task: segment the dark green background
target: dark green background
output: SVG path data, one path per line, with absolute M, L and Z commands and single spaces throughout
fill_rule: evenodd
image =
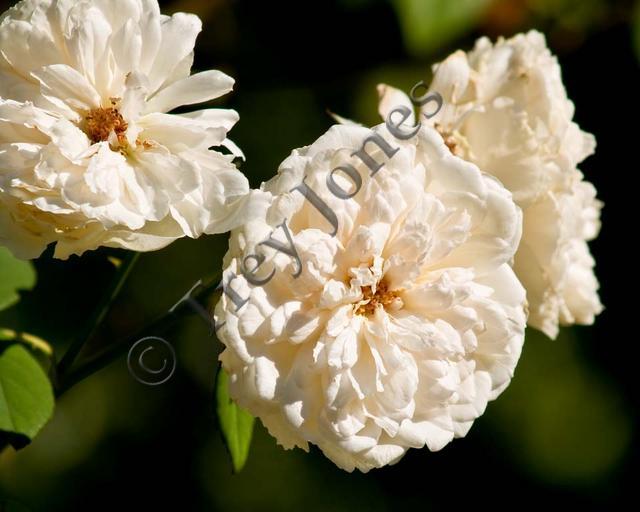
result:
M 303 510 L 415 510 L 581 506 L 600 510 L 634 494 L 639 466 L 637 377 L 639 361 L 635 289 L 637 218 L 637 105 L 640 77 L 632 30 L 634 2 L 594 0 L 498 0 L 479 10 L 459 0 L 422 2 L 425 14 L 404 16 L 403 8 L 415 1 L 351 0 L 314 2 L 203 0 L 161 2 L 166 13 L 185 11 L 199 13 L 205 24 L 196 49 L 195 69 L 220 68 L 237 78 L 235 92 L 216 104 L 237 108 L 242 119 L 230 134 L 248 156 L 242 168 L 255 187 L 275 173 L 278 164 L 292 149 L 312 142 L 332 124 L 325 109 L 365 122 L 377 122 L 375 85 L 382 80 L 407 90 L 427 75 L 431 64 L 457 48 L 470 49 L 477 35 L 508 35 L 534 27 L 545 32 L 562 65 L 566 87 L 576 106 L 576 122 L 598 138 L 598 151 L 581 166 L 605 203 L 602 234 L 592 245 L 606 309 L 594 326 L 565 330 L 556 342 L 530 331 L 513 383 L 476 423 L 466 438 L 455 441 L 439 453 L 411 450 L 399 464 L 366 474 L 342 472 L 317 452 L 284 451 L 258 426 L 247 467 L 234 477 L 214 420 L 212 394 L 219 344 L 208 336 L 208 327 L 195 316 L 162 335 L 172 342 L 179 357 L 175 377 L 159 388 L 144 387 L 129 376 L 124 358 L 78 385 L 60 400 L 54 418 L 32 445 L 18 453 L 8 450 L 0 455 L 0 505 L 5 496 L 35 511 L 178 510 L 182 511 Z M 1 325 L 28 330 L 49 340 L 60 354 L 91 312 L 113 271 L 101 251 L 63 262 L 44 257 L 36 263 L 40 281 L 35 291 L 24 294 L 21 304 L 0 314 Z M 179 241 L 161 252 L 144 255 L 91 351 L 121 338 L 176 302 L 195 281 L 219 268 L 227 237 L 221 236 Z

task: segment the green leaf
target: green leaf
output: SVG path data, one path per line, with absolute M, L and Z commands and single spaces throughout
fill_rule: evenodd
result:
M 233 468 L 236 473 L 240 472 L 244 466 L 248 457 L 252 436 L 255 419 L 247 412 L 236 405 L 229 395 L 228 384 L 228 376 L 224 370 L 220 368 L 217 375 L 216 390 L 217 416 L 219 425 L 226 445 L 231 457 Z
M 445 46 L 474 26 L 478 19 L 486 10 L 493 0 L 393 0 L 393 4 L 398 16 L 407 50 L 417 56 L 429 55 L 436 50 Z
M 35 286 L 36 278 L 35 270 L 30 262 L 16 259 L 6 248 L 0 246 L 0 310 L 6 309 L 16 303 L 19 299 L 18 290 L 30 290 Z
M 42 368 L 27 349 L 19 344 L 10 344 L 0 351 L 0 432 L 6 435 L 12 445 L 17 448 L 22 447 L 30 442 L 50 418 L 53 412 L 54 404 L 53 390 L 50 382 Z

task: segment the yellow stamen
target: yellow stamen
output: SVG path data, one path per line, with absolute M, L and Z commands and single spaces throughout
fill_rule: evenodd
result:
M 451 153 L 455 155 L 457 154 L 458 146 L 457 142 L 452 133 L 445 130 L 443 126 L 438 123 L 434 124 L 435 129 L 439 132 L 448 148 L 450 149 Z
M 109 140 L 110 132 L 114 132 L 120 145 L 126 145 L 127 141 L 125 135 L 128 127 L 127 123 L 119 112 L 117 108 L 113 107 L 104 108 L 100 107 L 91 110 L 85 117 L 84 130 L 92 142 L 96 143 Z
M 362 287 L 363 299 L 365 302 L 359 305 L 355 312 L 357 314 L 365 316 L 369 316 L 375 313 L 376 309 L 380 306 L 394 310 L 401 306 L 402 302 L 397 293 L 388 289 L 388 285 L 383 280 L 377 285 L 375 293 L 372 290 L 372 286 L 366 286 Z

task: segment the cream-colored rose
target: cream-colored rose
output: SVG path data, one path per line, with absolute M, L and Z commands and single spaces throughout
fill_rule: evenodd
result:
M 516 273 L 527 289 L 530 310 L 529 323 L 553 338 L 558 334 L 558 324 L 590 323 L 602 309 L 598 296 L 598 284 L 593 271 L 594 264 L 586 242 L 597 236 L 601 203 L 595 199 L 595 192 L 576 169 L 577 165 L 594 151 L 595 141 L 593 136 L 582 131 L 573 121 L 574 105 L 567 97 L 557 60 L 548 49 L 543 35 L 534 31 L 507 39 L 500 39 L 494 46 L 486 37 L 478 40 L 472 52 L 457 51 L 434 67 L 434 77 L 429 89 L 443 95 L 443 108 L 430 120 L 421 115 L 421 121 L 432 124 L 443 136 L 452 152 L 498 178 L 512 193 L 515 201 L 523 209 L 524 225 L 521 248 L 516 256 Z M 399 90 L 380 85 L 380 112 L 384 116 L 398 104 L 410 104 L 409 98 Z M 426 103 L 422 112 L 427 114 L 433 111 L 434 105 Z
M 576 183 L 565 192 L 549 192 L 525 210 L 523 230 L 524 235 L 515 258 L 514 269 L 527 291 L 528 300 L 532 305 L 529 316 L 529 324 L 541 330 L 554 339 L 558 333 L 558 322 L 563 325 L 593 323 L 596 314 L 602 310 L 597 291 L 599 286 L 593 271 L 594 261 L 589 251 L 586 241 L 593 239 L 599 231 L 599 216 L 600 204 L 595 198 L 596 191 L 590 183 L 583 181 L 580 173 L 575 170 L 574 177 Z
M 455 437 L 465 436 L 473 422 L 510 382 L 522 348 L 525 323 L 525 292 L 508 263 L 515 253 L 521 234 L 521 214 L 508 191 L 473 165 L 451 154 L 436 131 L 426 126 L 409 141 L 396 141 L 382 124 L 373 131 L 358 126 L 335 126 L 308 148 L 296 150 L 281 164 L 277 176 L 261 187 L 273 197 L 267 214 L 232 232 L 224 267 L 225 291 L 215 310 L 218 335 L 226 347 L 220 358 L 230 376 L 230 395 L 260 419 L 282 446 L 308 448 L 308 443 L 315 444 L 342 469 L 366 471 L 398 461 L 410 447 L 440 450 Z M 396 151 L 390 159 L 372 142 L 365 149 L 376 162 L 385 164 L 374 174 L 354 153 L 363 147 L 363 141 L 375 131 Z
M 180 13 L 170 17 L 161 15 L 156 0 L 23 0 L 0 18 L 0 243 L 22 258 L 37 258 L 48 244 L 56 243 L 56 256 L 62 258 L 101 246 L 121 247 L 141 251 L 160 249 L 179 237 L 224 232 L 240 224 L 253 208 L 247 180 L 233 165 L 232 156 L 209 150 L 213 146 L 225 146 L 236 155 L 240 152 L 225 136 L 239 118 L 233 110 L 209 109 L 178 115 L 166 114 L 178 106 L 202 103 L 231 91 L 234 80 L 220 71 L 206 71 L 190 76 L 195 40 L 202 26 L 197 16 Z

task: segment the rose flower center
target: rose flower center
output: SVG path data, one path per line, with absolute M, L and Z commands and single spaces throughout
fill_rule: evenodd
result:
M 458 155 L 458 145 L 456 140 L 452 133 L 444 129 L 444 127 L 438 123 L 434 123 L 434 127 L 440 134 L 443 138 L 444 142 L 451 152 L 453 154 Z
M 388 289 L 388 286 L 385 281 L 381 281 L 377 286 L 374 294 L 371 286 L 363 286 L 362 289 L 363 297 L 362 302 L 358 307 L 354 313 L 365 316 L 369 316 L 373 315 L 378 307 L 381 306 L 386 309 L 397 310 L 403 306 L 402 300 L 397 293 Z
M 126 141 L 125 134 L 128 127 L 127 123 L 119 112 L 116 107 L 101 108 L 92 109 L 85 117 L 85 122 L 84 131 L 93 143 L 96 143 L 108 140 L 111 132 L 114 132 L 120 144 L 125 145 Z

